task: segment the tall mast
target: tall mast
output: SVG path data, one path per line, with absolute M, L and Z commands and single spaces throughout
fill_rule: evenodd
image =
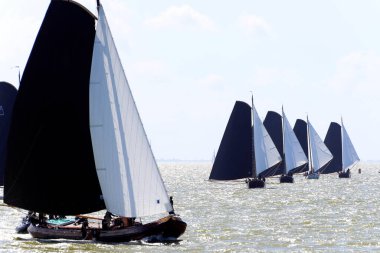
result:
M 252 152 L 252 174 L 253 178 L 255 178 L 257 177 L 256 168 L 255 151 L 254 138 L 254 112 L 255 108 L 254 107 L 253 97 L 253 93 L 251 90 L 251 97 L 252 111 L 251 115 L 252 119 Z
M 311 145 L 310 138 L 310 134 L 309 123 L 310 125 L 308 118 L 308 114 L 307 116 L 307 132 L 308 148 L 308 153 L 309 167 L 309 171 L 313 172 L 313 168 L 312 155 Z
M 97 2 L 97 9 L 99 12 L 99 8 L 101 4 L 100 5 L 100 0 L 96 0 Z
M 283 153 L 284 170 L 285 173 L 283 174 L 287 174 L 286 162 L 285 151 L 285 136 L 284 127 L 285 123 L 284 119 L 285 121 L 285 116 L 283 106 L 282 104 L 282 135 Z

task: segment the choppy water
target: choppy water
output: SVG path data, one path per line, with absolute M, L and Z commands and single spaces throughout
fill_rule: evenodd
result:
M 188 224 L 187 232 L 182 236 L 183 241 L 176 245 L 149 244 L 145 243 L 107 244 L 69 241 L 61 240 L 50 242 L 31 239 L 29 235 L 18 235 L 14 233 L 14 227 L 24 213 L 0 203 L 0 252 L 164 252 L 359 252 L 367 252 L 380 251 L 380 164 L 361 164 L 362 174 L 358 174 L 355 168 L 351 179 L 338 179 L 336 174 L 330 175 L 322 175 L 319 180 L 308 180 L 296 175 L 294 184 L 279 184 L 277 178 L 267 180 L 267 189 L 247 189 L 243 183 L 219 183 L 207 181 L 211 165 L 204 163 L 168 163 L 159 165 L 170 194 L 174 196 L 175 209 Z

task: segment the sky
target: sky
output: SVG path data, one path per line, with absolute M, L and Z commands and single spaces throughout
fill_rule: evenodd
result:
M 323 140 L 331 121 L 340 122 L 341 117 L 359 156 L 363 160 L 380 160 L 380 119 L 379 114 L 380 98 L 380 2 L 376 0 L 357 1 L 353 0 L 323 0 L 315 1 L 293 0 L 241 0 L 237 1 L 203 0 L 101 0 L 128 80 L 156 159 L 210 160 L 217 151 L 232 109 L 236 100 L 249 102 L 252 90 L 255 106 L 263 121 L 268 110 L 280 112 L 282 104 L 291 126 L 298 118 L 306 119 L 306 115 Z M 0 0 L 0 80 L 9 82 L 18 87 L 18 70 L 22 73 L 50 0 L 26 0 L 10 1 Z M 95 14 L 96 0 L 77 0 Z

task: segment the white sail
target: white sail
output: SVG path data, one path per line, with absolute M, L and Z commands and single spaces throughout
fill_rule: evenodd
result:
M 260 174 L 260 173 L 269 168 L 277 164 L 282 160 L 280 155 L 271 138 L 261 120 L 254 106 L 252 106 L 253 112 L 253 139 L 255 158 L 256 171 L 256 175 Z
M 286 116 L 283 110 L 282 109 L 283 125 L 283 146 L 285 161 L 285 172 L 287 173 L 291 170 L 307 163 L 309 161 L 308 160 L 290 124 L 286 117 Z
M 314 172 L 316 172 L 322 167 L 332 160 L 333 156 L 327 147 L 321 139 L 309 121 L 310 120 L 307 120 L 308 128 L 308 134 L 310 151 L 309 152 L 311 155 L 311 160 L 312 166 L 311 166 Z M 310 156 L 309 159 L 310 161 Z
M 166 190 L 160 174 L 144 129 L 119 57 L 103 10 L 99 5 L 99 14 L 94 47 L 90 81 L 90 128 L 96 167 L 98 176 L 107 210 L 117 215 L 127 217 L 138 217 L 167 212 L 172 210 Z
M 342 137 L 342 162 L 343 168 L 342 168 L 344 172 L 348 169 L 354 165 L 360 160 L 346 130 L 343 124 L 343 120 L 341 121 L 342 125 L 341 129 L 342 133 L 341 139 Z

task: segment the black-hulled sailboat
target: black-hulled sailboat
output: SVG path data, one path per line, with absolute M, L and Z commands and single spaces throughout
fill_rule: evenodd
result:
M 343 121 L 343 119 L 341 119 L 341 135 L 342 165 L 341 169 L 339 172 L 339 178 L 350 178 L 350 171 L 355 164 L 360 161 L 359 157 L 344 126 Z
M 246 103 L 241 101 L 236 101 L 221 142 L 209 178 L 211 180 L 230 180 L 245 179 L 249 188 L 263 188 L 265 185 L 265 178 L 262 178 L 261 173 L 271 167 L 277 165 L 281 162 L 281 158 L 274 144 L 261 121 L 255 108 L 252 101 L 252 107 Z
M 309 170 L 307 174 L 307 179 L 319 179 L 320 169 L 332 160 L 333 156 L 329 150 L 319 136 L 312 125 L 307 116 L 307 125 L 308 147 L 308 152 Z
M 283 162 L 285 163 L 284 174 L 280 178 L 280 183 L 293 183 L 294 181 L 293 176 L 293 172 L 298 170 L 303 167 L 309 162 L 294 132 L 290 125 L 282 107 L 282 111 L 283 145 Z
M 333 173 L 337 172 L 339 174 L 339 178 L 350 178 L 350 171 L 355 164 L 360 160 L 353 145 L 343 124 L 343 120 L 341 121 L 342 126 L 335 122 L 331 122 L 327 133 L 324 141 L 326 145 L 332 153 L 334 157 L 330 163 L 323 169 L 323 173 Z
M 29 226 L 28 231 L 35 238 L 53 239 L 58 238 L 79 240 L 84 239 L 95 239 L 101 241 L 124 241 L 137 240 L 148 237 L 174 240 L 184 233 L 187 225 L 175 214 L 143 127 L 106 20 L 103 9 L 98 0 L 98 22 L 95 30 L 95 16 L 75 1 L 55 0 L 50 3 L 24 71 L 14 109 L 8 144 L 8 151 L 5 175 L 4 202 L 9 205 L 40 213 L 38 221 Z M 60 216 L 86 214 L 107 208 L 107 212 L 101 224 L 88 223 L 91 217 L 82 216 L 66 225 L 46 219 L 44 215 Z M 170 215 L 147 224 L 137 223 L 136 218 L 166 213 Z
M 277 170 L 281 173 L 280 179 L 280 183 L 294 183 L 293 173 L 298 171 L 303 168 L 308 161 L 306 156 L 295 134 L 292 129 L 282 107 L 282 116 L 276 112 L 270 111 L 268 112 L 264 121 L 264 124 L 276 146 L 277 150 L 282 154 L 282 160 L 281 167 Z
M 5 162 L 7 150 L 7 143 L 9 130 L 12 117 L 13 108 L 14 102 L 16 98 L 17 93 L 17 89 L 11 84 L 7 82 L 0 82 L 0 140 L 0 187 L 4 187 L 4 180 Z M 0 196 L 2 198 L 4 197 Z

